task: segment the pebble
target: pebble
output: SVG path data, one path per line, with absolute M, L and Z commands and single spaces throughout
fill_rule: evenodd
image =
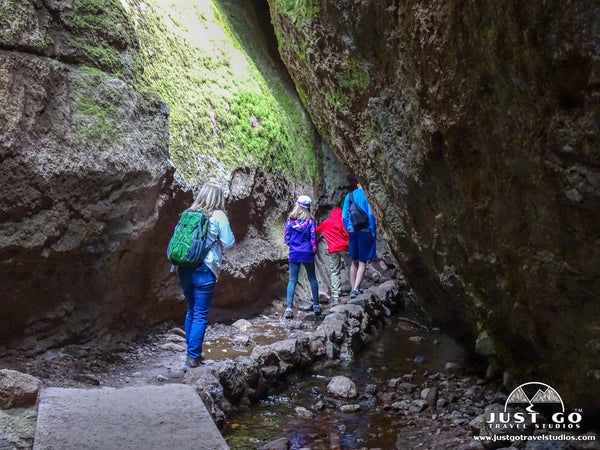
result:
M 344 413 L 352 413 L 356 412 L 361 409 L 361 406 L 358 404 L 354 404 L 350 405 L 344 405 L 340 407 L 341 412 Z

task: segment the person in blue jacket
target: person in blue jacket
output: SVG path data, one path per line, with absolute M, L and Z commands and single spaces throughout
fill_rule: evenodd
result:
M 360 184 L 357 184 L 357 188 L 345 196 L 342 215 L 343 225 L 350 235 L 348 245 L 348 254 L 352 262 L 350 269 L 350 278 L 351 288 L 350 297 L 354 298 L 362 292 L 360 288 L 366 269 L 366 264 L 370 261 L 376 258 L 376 222 L 370 205 Z
M 318 289 L 318 283 L 315 272 L 315 261 L 314 257 L 317 251 L 316 228 L 314 217 L 310 213 L 311 198 L 305 195 L 301 195 L 298 199 L 286 222 L 284 234 L 284 243 L 289 246 L 289 280 L 287 288 L 287 307 L 284 313 L 284 318 L 289 319 L 293 318 L 293 299 L 298 278 L 301 263 L 305 268 L 311 288 L 313 299 L 313 310 L 316 317 L 320 316 L 322 311 L 319 304 Z
M 176 272 L 187 303 L 187 312 L 185 320 L 185 330 L 187 349 L 187 357 L 182 371 L 186 372 L 189 368 L 196 367 L 202 363 L 204 358 L 202 347 L 206 329 L 208 316 L 222 264 L 222 254 L 223 248 L 229 248 L 234 245 L 235 241 L 228 219 L 224 211 L 224 195 L 221 187 L 213 183 L 207 183 L 202 186 L 197 197 L 189 209 L 203 211 L 209 215 L 209 221 L 207 243 L 212 244 L 209 251 L 200 266 L 189 268 L 178 267 Z

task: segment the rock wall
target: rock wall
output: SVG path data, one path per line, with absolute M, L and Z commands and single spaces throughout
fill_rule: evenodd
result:
M 584 407 L 589 414 L 598 413 L 600 394 L 598 357 L 600 350 L 600 257 L 599 146 L 600 76 L 599 33 L 600 7 L 591 1 L 553 3 L 508 1 L 499 3 L 431 0 L 423 2 L 320 0 L 269 0 L 273 23 L 278 36 L 280 52 L 320 133 L 365 185 L 379 222 L 389 235 L 391 249 L 419 299 L 434 319 L 473 349 L 478 333 L 488 331 L 503 366 L 513 375 L 509 387 L 535 379 L 553 385 L 573 407 Z
M 180 314 L 181 305 L 173 301 L 176 290 L 167 280 L 168 273 L 158 261 L 164 261 L 164 243 L 171 231 L 165 218 L 175 215 L 192 197 L 174 177 L 175 171 L 168 157 L 168 108 L 160 99 L 136 90 L 127 74 L 133 45 L 124 11 L 114 2 L 109 2 L 104 16 L 84 2 L 27 1 L 4 3 L 0 11 L 0 153 L 0 341 L 6 342 L 18 337 L 31 336 L 21 342 L 24 349 L 38 351 L 69 341 L 86 341 L 115 325 L 124 330 L 134 325 Z M 93 22 L 86 29 L 79 26 L 85 19 Z

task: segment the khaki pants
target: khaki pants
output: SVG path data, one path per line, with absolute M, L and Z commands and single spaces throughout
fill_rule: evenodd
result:
M 345 252 L 341 251 L 329 253 L 330 265 L 330 273 L 332 289 L 332 296 L 334 299 L 338 299 L 340 295 L 341 291 L 341 272 L 343 255 Z

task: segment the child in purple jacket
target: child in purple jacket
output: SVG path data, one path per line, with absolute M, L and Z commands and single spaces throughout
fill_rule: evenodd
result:
M 295 289 L 298 279 L 300 264 L 304 265 L 311 288 L 313 299 L 313 310 L 316 316 L 321 316 L 321 308 L 319 304 L 318 293 L 318 284 L 315 273 L 315 267 L 314 256 L 317 251 L 316 230 L 315 221 L 310 212 L 311 198 L 305 195 L 301 195 L 298 199 L 295 206 L 287 219 L 284 234 L 284 241 L 289 247 L 289 280 L 287 288 L 287 307 L 284 314 L 284 318 L 289 319 L 293 318 L 293 300 Z

